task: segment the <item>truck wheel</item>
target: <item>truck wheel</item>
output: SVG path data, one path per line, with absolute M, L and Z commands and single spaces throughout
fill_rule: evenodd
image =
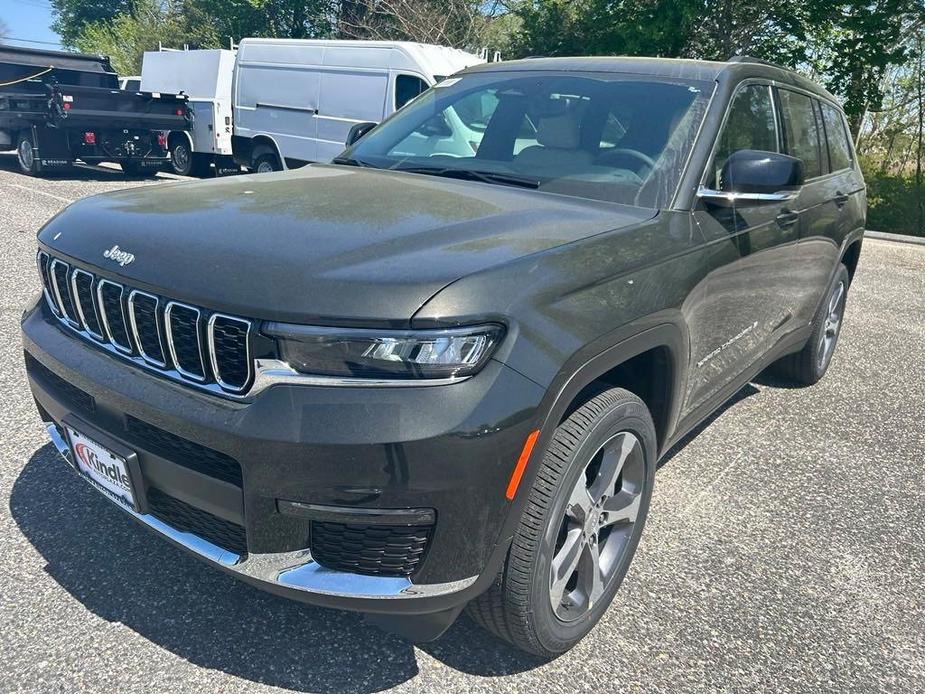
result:
M 259 155 L 255 158 L 252 170 L 256 173 L 268 173 L 282 170 L 282 166 L 277 156 L 274 153 L 266 152 Z
M 833 282 L 823 301 L 818 308 L 812 324 L 812 331 L 808 341 L 801 351 L 787 356 L 773 364 L 771 368 L 771 373 L 796 385 L 807 386 L 817 383 L 826 372 L 830 364 L 839 338 L 850 280 L 848 269 L 841 264 Z
M 609 606 L 626 573 L 639 540 L 650 503 L 657 456 L 657 439 L 652 419 L 643 401 L 628 391 L 617 388 L 603 392 L 587 402 L 558 426 L 539 466 L 538 473 L 503 568 L 492 587 L 469 605 L 468 611 L 477 623 L 520 649 L 545 658 L 555 657 L 571 648 L 592 629 Z
M 170 152 L 171 158 L 171 167 L 173 172 L 178 175 L 187 176 L 191 175 L 193 167 L 193 155 L 187 141 L 182 137 L 176 137 L 171 144 Z
M 25 132 L 19 135 L 17 143 L 17 161 L 21 172 L 27 175 L 36 176 L 40 173 L 38 158 L 35 156 L 34 145 L 31 133 Z

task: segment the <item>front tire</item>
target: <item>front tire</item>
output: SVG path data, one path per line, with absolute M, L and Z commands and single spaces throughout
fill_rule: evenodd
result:
M 656 432 L 646 405 L 634 394 L 618 388 L 603 392 L 583 405 L 558 426 L 545 454 L 503 568 L 494 585 L 469 605 L 469 613 L 477 623 L 521 650 L 549 659 L 569 650 L 595 626 L 612 601 L 628 569 L 640 538 L 651 498 L 657 454 Z
M 773 374 L 795 385 L 802 386 L 814 385 L 823 377 L 829 366 L 837 344 L 843 319 L 850 278 L 847 268 L 841 264 L 833 281 L 813 320 L 811 336 L 801 351 L 784 357 L 774 364 L 770 370 Z

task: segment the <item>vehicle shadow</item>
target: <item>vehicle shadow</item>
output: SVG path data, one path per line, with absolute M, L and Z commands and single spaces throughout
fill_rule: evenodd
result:
M 657 467 L 661 468 L 667 464 L 679 453 L 730 408 L 749 397 L 762 392 L 754 385 L 750 383 L 740 389 L 708 417 L 683 437 L 667 451 L 660 459 Z
M 224 574 L 151 535 L 72 473 L 50 444 L 35 451 L 12 487 L 10 511 L 20 530 L 46 561 L 45 571 L 85 607 L 103 619 L 124 624 L 153 643 L 197 665 L 260 683 L 306 692 L 377 692 L 408 681 L 419 672 L 412 644 L 368 625 L 359 615 L 309 606 L 265 593 Z M 536 667 L 542 662 L 522 654 L 487 634 L 463 616 L 439 642 L 421 645 L 421 649 L 452 668 L 485 676 L 512 674 Z
M 45 172 L 40 176 L 44 179 L 53 180 L 98 181 L 138 180 L 127 176 L 118 168 L 77 164 L 70 168 Z M 30 178 L 26 175 L 21 173 L 17 162 L 15 153 L 0 153 L 0 171 L 5 171 L 21 175 L 25 178 Z

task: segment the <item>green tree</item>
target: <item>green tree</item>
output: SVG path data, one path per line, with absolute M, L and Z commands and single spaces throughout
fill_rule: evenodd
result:
M 865 113 L 872 109 L 879 109 L 883 100 L 883 81 L 890 67 L 902 64 L 909 55 L 910 48 L 904 37 L 908 27 L 922 21 L 925 16 L 925 4 L 920 0 L 878 0 L 874 2 L 860 1 L 822 3 L 816 20 L 808 29 L 807 52 L 811 71 L 832 91 L 841 97 L 854 137 L 858 136 Z
M 72 45 L 82 52 L 103 54 L 110 57 L 114 68 L 120 74 L 139 74 L 144 51 L 158 50 L 160 43 L 170 46 L 204 40 L 208 42 L 213 37 L 196 33 L 188 27 L 184 4 L 177 2 L 164 2 L 160 0 L 136 0 L 129 11 L 117 14 L 111 19 L 86 23 L 73 39 Z
M 133 0 L 50 0 L 54 19 L 51 28 L 60 35 L 65 46 L 75 46 L 76 39 L 87 25 L 102 22 L 108 22 L 114 19 L 117 15 L 129 13 L 133 5 Z
M 215 41 L 227 46 L 229 39 L 238 40 L 249 37 L 312 38 L 329 36 L 332 31 L 338 3 L 334 0 L 185 0 L 185 12 L 192 28 L 207 25 Z

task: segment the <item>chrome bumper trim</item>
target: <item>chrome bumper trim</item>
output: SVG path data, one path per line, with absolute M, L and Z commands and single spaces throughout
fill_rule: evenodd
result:
M 44 422 L 48 435 L 58 452 L 70 466 L 71 462 L 71 453 L 70 448 L 65 440 L 60 434 L 56 425 L 51 422 Z
M 346 598 L 387 599 L 410 599 L 445 595 L 461 591 L 470 586 L 477 580 L 476 576 L 452 582 L 433 584 L 414 584 L 409 578 L 368 576 L 324 568 L 312 559 L 310 550 L 304 549 L 281 553 L 250 554 L 243 557 L 211 543 L 193 534 L 177 530 L 151 515 L 138 513 L 120 504 L 108 496 L 100 493 L 115 505 L 142 523 L 198 556 L 233 572 L 257 581 L 308 593 Z M 70 448 L 54 422 L 44 422 L 48 435 L 58 451 L 72 469 Z

